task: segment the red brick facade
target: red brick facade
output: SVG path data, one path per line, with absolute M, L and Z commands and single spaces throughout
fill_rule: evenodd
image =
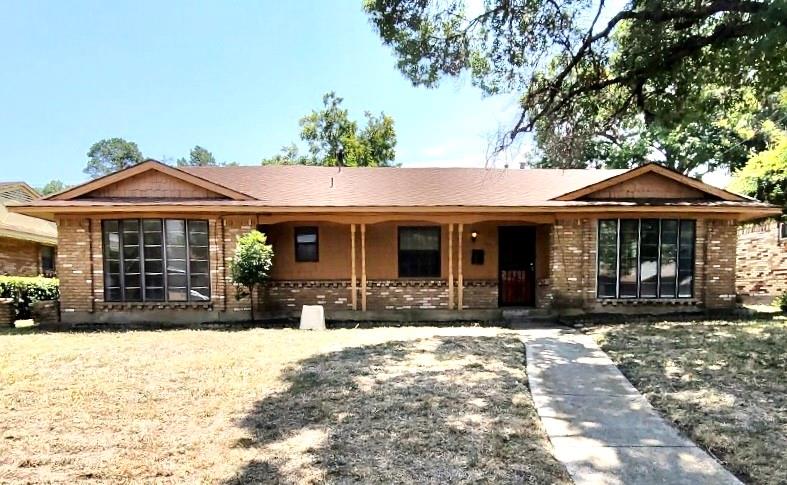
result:
M 37 276 L 42 273 L 41 264 L 41 251 L 42 245 L 36 242 L 0 237 L 0 275 L 27 276 Z
M 104 303 L 101 222 L 99 218 L 75 217 L 58 217 L 59 233 L 58 273 L 61 279 L 61 319 L 68 323 L 110 321 L 123 322 L 126 317 L 139 321 L 167 318 L 171 313 L 173 320 L 226 321 L 249 319 L 250 303 L 248 298 L 238 300 L 228 270 L 238 236 L 257 226 L 257 216 L 237 216 L 209 217 L 211 301 L 201 303 Z M 556 310 L 571 309 L 606 312 L 634 306 L 641 310 L 672 308 L 728 308 L 735 303 L 735 263 L 736 225 L 730 220 L 697 219 L 694 297 L 689 299 L 661 300 L 612 301 L 596 299 L 596 248 L 597 220 L 591 218 L 557 219 L 550 227 L 548 254 L 537 254 L 537 258 L 547 258 L 547 276 L 538 280 L 536 304 L 540 308 Z M 269 282 L 255 299 L 260 315 L 297 315 L 303 304 L 323 304 L 328 314 L 353 311 L 350 278 L 339 280 L 275 280 Z M 367 309 L 371 311 L 422 310 L 449 310 L 449 289 L 446 279 L 395 279 L 391 280 L 368 280 L 367 285 Z M 498 308 L 498 283 L 494 280 L 464 280 L 462 293 L 464 310 Z M 458 302 L 458 280 L 454 281 L 454 305 Z M 358 290 L 358 309 L 361 299 L 359 277 Z
M 776 296 L 787 293 L 787 238 L 780 237 L 779 230 L 779 223 L 775 220 L 770 220 L 757 224 L 751 224 L 740 227 L 738 232 L 737 257 L 737 291 L 744 302 L 765 303 L 771 303 Z

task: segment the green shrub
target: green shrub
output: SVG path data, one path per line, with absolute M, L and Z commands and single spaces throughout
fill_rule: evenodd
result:
M 787 312 L 787 292 L 786 292 L 774 299 L 774 305 L 780 308 L 782 311 Z
M 12 298 L 14 301 L 13 306 L 15 315 L 15 319 L 25 319 L 30 318 L 30 304 L 36 301 L 49 300 L 59 300 L 59 280 L 56 278 L 32 277 L 4 276 L 0 276 L 0 298 Z

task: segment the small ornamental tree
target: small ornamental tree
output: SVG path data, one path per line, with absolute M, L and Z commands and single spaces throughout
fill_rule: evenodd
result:
M 236 287 L 236 298 L 240 299 L 249 296 L 251 304 L 251 319 L 255 322 L 253 297 L 255 288 L 266 281 L 272 266 L 273 252 L 272 245 L 268 244 L 265 234 L 253 229 L 248 233 L 239 237 L 237 243 L 234 256 L 230 265 L 231 277 Z

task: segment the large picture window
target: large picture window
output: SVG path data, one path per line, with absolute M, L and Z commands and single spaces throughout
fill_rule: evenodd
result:
M 598 270 L 597 293 L 599 298 L 689 298 L 693 296 L 693 285 L 695 250 L 695 221 L 672 219 L 608 219 L 599 221 L 598 232 Z
M 102 232 L 104 263 L 104 299 L 109 302 L 127 301 L 132 302 L 185 302 L 190 301 L 201 302 L 210 300 L 210 285 L 208 223 L 203 220 L 159 219 L 127 219 L 123 220 L 105 220 L 102 224 Z
M 398 237 L 398 253 L 399 277 L 440 277 L 441 273 L 440 256 L 440 227 L 400 227 Z

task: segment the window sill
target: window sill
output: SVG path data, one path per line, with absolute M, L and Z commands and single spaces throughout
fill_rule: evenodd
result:
M 602 305 L 614 306 L 619 305 L 696 305 L 700 303 L 697 299 L 693 298 L 597 298 L 596 301 Z
M 123 310 L 147 310 L 170 309 L 200 309 L 211 310 L 213 306 L 212 302 L 97 302 L 98 310 L 106 311 Z

